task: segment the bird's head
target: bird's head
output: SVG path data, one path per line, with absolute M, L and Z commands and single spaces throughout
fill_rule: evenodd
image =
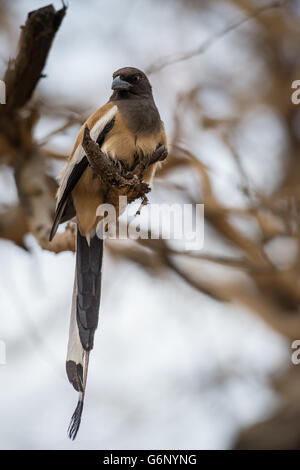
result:
M 129 97 L 134 95 L 136 96 L 147 97 L 152 96 L 152 88 L 148 79 L 144 72 L 136 68 L 132 67 L 124 67 L 114 72 L 112 85 L 111 87 L 114 92 L 114 94 L 117 93 L 119 97 Z

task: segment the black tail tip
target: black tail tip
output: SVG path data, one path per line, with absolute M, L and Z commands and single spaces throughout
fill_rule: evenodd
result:
M 83 409 L 83 401 L 79 400 L 75 410 L 72 416 L 69 427 L 68 428 L 68 435 L 71 440 L 75 440 L 76 437 L 80 426 L 82 413 Z

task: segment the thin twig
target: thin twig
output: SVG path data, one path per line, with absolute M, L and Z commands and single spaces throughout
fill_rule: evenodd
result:
M 268 5 L 263 6 L 258 8 L 254 10 L 252 14 L 246 16 L 239 20 L 234 22 L 209 38 L 207 39 L 201 44 L 195 48 L 189 51 L 176 54 L 172 54 L 168 56 L 161 58 L 152 64 L 145 70 L 148 75 L 158 72 L 171 65 L 188 60 L 192 58 L 205 52 L 220 39 L 230 32 L 238 28 L 245 23 L 254 18 L 258 16 L 262 13 L 271 9 L 282 7 L 285 1 L 275 1 Z

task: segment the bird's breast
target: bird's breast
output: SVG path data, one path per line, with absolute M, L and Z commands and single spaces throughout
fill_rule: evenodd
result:
M 133 133 L 127 126 L 121 114 L 117 113 L 114 125 L 110 132 L 108 134 L 101 148 L 103 152 L 109 155 L 113 158 L 125 161 L 129 166 L 133 164 L 135 155 L 138 154 L 140 155 L 145 154 L 152 153 L 160 142 L 161 133 L 157 132 L 153 134 Z

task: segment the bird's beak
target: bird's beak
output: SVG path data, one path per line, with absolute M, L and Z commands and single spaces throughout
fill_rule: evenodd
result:
M 132 85 L 124 80 L 121 79 L 120 76 L 116 76 L 113 81 L 111 86 L 112 90 L 128 90 Z

